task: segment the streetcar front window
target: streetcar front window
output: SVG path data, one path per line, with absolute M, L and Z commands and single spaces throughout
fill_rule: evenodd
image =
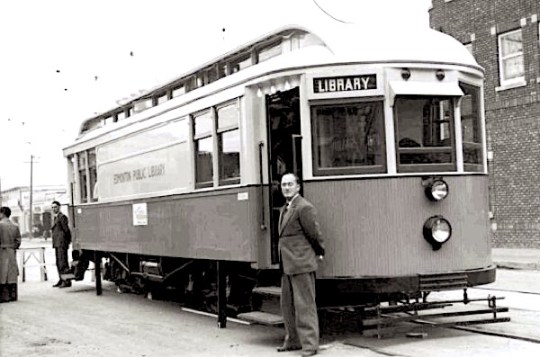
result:
M 383 105 L 382 101 L 321 105 L 312 106 L 314 175 L 329 175 L 375 173 L 385 172 L 385 157 L 383 117 Z
M 470 172 L 483 172 L 483 166 L 482 133 L 481 127 L 480 88 L 462 83 L 460 86 L 464 93 L 461 103 L 461 122 L 463 141 L 463 150 L 464 170 Z
M 395 104 L 395 119 L 397 162 L 397 168 L 398 172 L 452 171 L 456 169 L 455 150 L 455 143 L 453 131 L 454 121 L 453 99 L 446 97 L 397 97 Z

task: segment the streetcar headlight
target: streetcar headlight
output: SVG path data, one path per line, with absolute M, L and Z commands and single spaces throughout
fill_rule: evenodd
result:
M 449 188 L 447 183 L 441 179 L 434 179 L 431 183 L 427 185 L 425 189 L 425 193 L 428 199 L 432 201 L 440 201 L 447 197 L 449 192 Z
M 439 215 L 437 215 L 429 218 L 425 223 L 423 229 L 423 233 L 424 237 L 432 246 L 434 251 L 440 249 L 442 245 L 450 239 L 452 232 L 452 228 L 448 220 Z

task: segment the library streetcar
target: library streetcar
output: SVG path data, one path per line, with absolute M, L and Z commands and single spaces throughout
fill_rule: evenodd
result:
M 317 207 L 327 253 L 317 272 L 317 298 L 319 307 L 351 305 L 424 296 L 435 290 L 462 289 L 495 281 L 495 269 L 491 256 L 482 69 L 463 45 L 447 35 L 428 29 L 411 33 L 373 33 L 355 25 L 337 23 L 315 31 L 299 26 L 286 26 L 252 41 L 126 103 L 83 122 L 77 139 L 65 149 L 73 200 L 71 211 L 76 261 L 106 259 L 104 278 L 115 281 L 119 288 L 149 293 L 174 291 L 181 301 L 221 314 L 226 300 L 228 315 L 255 310 L 253 289 L 279 284 L 277 223 L 283 200 L 279 187 L 280 176 L 287 171 L 299 175 L 304 196 Z

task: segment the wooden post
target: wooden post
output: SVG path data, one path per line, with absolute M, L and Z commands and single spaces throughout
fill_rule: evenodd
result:
M 218 301 L 218 328 L 226 328 L 227 318 L 227 309 L 226 286 L 226 282 L 225 261 L 217 261 L 217 279 Z
M 94 263 L 95 267 L 94 269 L 95 275 L 96 289 L 96 293 L 98 296 L 102 294 L 102 290 L 101 271 L 101 256 L 100 252 L 94 251 Z
M 41 247 L 40 254 L 40 265 L 41 281 L 47 281 L 48 279 L 46 267 L 45 254 L 45 247 Z

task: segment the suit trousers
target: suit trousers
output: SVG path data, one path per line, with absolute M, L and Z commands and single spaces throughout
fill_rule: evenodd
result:
M 61 277 L 62 274 L 66 274 L 70 272 L 70 269 L 68 259 L 68 248 L 62 247 L 55 247 L 56 264 L 59 276 L 59 280 L 62 280 Z
M 302 350 L 318 350 L 319 344 L 319 326 L 315 296 L 315 272 L 292 275 L 283 274 L 281 283 L 282 285 L 281 306 L 286 334 L 284 345 L 293 347 L 302 346 Z

